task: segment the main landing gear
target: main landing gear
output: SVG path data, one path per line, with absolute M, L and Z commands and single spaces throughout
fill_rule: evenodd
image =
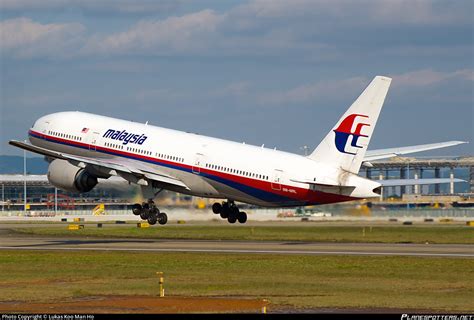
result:
M 213 212 L 216 214 L 220 214 L 221 218 L 229 220 L 227 221 L 232 224 L 238 221 L 243 224 L 247 221 L 247 214 L 244 212 L 239 210 L 238 208 L 232 200 L 228 200 L 230 201 L 225 201 L 221 203 L 214 203 L 212 207 Z
M 166 224 L 168 219 L 166 213 L 160 212 L 152 200 L 149 200 L 148 202 L 140 204 L 137 203 L 132 206 L 132 211 L 134 215 L 139 215 L 141 219 L 146 220 L 150 225 L 154 225 L 158 222 L 161 226 L 162 225 Z

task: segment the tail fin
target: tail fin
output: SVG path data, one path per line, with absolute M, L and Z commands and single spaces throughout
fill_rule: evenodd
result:
M 308 157 L 316 161 L 334 165 L 344 170 L 357 174 L 359 170 L 369 143 L 391 82 L 391 78 L 380 76 L 376 76 L 363 92 L 351 106 L 324 139 Z

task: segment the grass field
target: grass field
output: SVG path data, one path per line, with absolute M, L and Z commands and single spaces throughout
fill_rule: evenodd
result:
M 132 226 L 117 227 L 110 225 L 103 228 L 97 228 L 94 224 L 85 225 L 85 229 L 72 231 L 67 230 L 67 225 L 59 227 L 46 227 L 16 228 L 15 232 L 40 235 L 73 237 L 77 236 L 100 237 L 146 238 L 167 239 L 235 240 L 278 241 L 303 241 L 326 242 L 368 242 L 391 243 L 431 243 L 474 244 L 474 228 L 460 225 L 405 226 L 289 226 L 239 226 L 227 225 L 209 226 L 175 225 L 157 226 L 143 229 Z
M 97 295 L 158 295 L 158 283 L 155 272 L 160 271 L 165 272 L 165 288 L 168 296 L 225 296 L 269 299 L 273 309 L 331 307 L 343 307 L 360 308 L 369 307 L 470 312 L 474 311 L 474 259 L 394 257 L 302 256 L 217 254 L 171 253 L 152 254 L 123 252 L 85 252 L 11 251 L 0 251 L 0 301 L 58 301 Z

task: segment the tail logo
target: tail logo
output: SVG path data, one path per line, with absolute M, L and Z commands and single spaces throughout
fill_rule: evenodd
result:
M 367 138 L 368 136 L 361 133 L 363 127 L 371 124 L 360 122 L 364 120 L 360 118 L 369 118 L 368 116 L 360 114 L 351 114 L 344 119 L 334 131 L 335 133 L 335 144 L 338 151 L 348 154 L 355 155 L 356 153 L 345 150 L 348 148 L 347 143 L 350 136 L 352 136 L 352 141 L 350 146 L 354 148 L 361 148 L 364 146 L 357 145 L 358 140 L 361 136 Z M 352 132 L 355 122 L 356 124 L 355 128 Z

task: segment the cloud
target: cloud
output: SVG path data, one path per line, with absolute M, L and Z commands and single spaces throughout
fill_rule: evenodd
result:
M 424 69 L 422 70 L 417 70 L 404 73 L 403 74 L 393 75 L 393 82 L 392 82 L 395 87 L 424 87 L 429 86 L 440 83 L 444 81 L 453 80 L 474 81 L 474 69 L 463 69 L 451 72 L 445 72 L 435 71 L 431 69 Z
M 0 49 L 5 52 L 17 57 L 49 56 L 64 55 L 67 51 L 73 47 L 77 47 L 81 41 L 85 27 L 77 23 L 55 24 L 43 24 L 35 22 L 28 18 L 21 17 L 2 21 L 0 23 Z
M 71 0 L 44 0 L 40 1 L 34 0 L 0 0 L 0 9 L 5 11 L 22 10 L 43 10 L 57 8 L 63 8 L 67 5 L 73 4 Z
M 10 29 L 9 42 L 27 42 L 28 46 L 16 51 L 16 56 L 105 56 L 118 55 L 161 56 L 165 55 L 246 56 L 261 56 L 298 57 L 307 61 L 329 61 L 347 54 L 348 47 L 354 51 L 390 53 L 392 56 L 430 54 L 433 45 L 440 45 L 441 49 L 446 42 L 453 41 L 464 51 L 473 52 L 465 26 L 472 24 L 469 12 L 473 2 L 457 1 L 453 3 L 422 0 L 406 0 L 392 1 L 362 0 L 357 2 L 345 0 L 272 0 L 254 0 L 219 12 L 209 9 L 202 10 L 178 16 L 142 19 L 120 32 L 100 31 L 85 33 L 85 27 L 78 23 L 39 23 L 27 18 L 7 20 L 36 31 L 25 35 L 23 31 L 18 35 Z M 84 1 L 62 0 L 0 0 L 0 9 L 6 10 L 77 9 L 108 15 L 113 18 L 115 13 L 169 13 L 174 5 L 180 6 L 182 2 L 145 0 L 141 1 L 128 0 Z M 431 28 L 442 28 L 443 32 L 450 34 L 449 40 L 445 36 L 442 44 Z M 440 54 L 453 56 L 460 50 L 453 50 Z M 43 39 L 34 41 L 42 35 L 51 40 L 44 45 Z
M 223 18 L 212 10 L 205 10 L 178 17 L 170 17 L 163 20 L 142 20 L 124 32 L 109 35 L 104 38 L 97 37 L 90 40 L 83 51 L 91 53 L 97 52 L 109 54 L 138 53 L 143 53 L 148 52 L 152 54 L 158 54 L 178 52 L 186 53 L 206 50 L 208 46 L 207 42 L 216 31 L 218 24 Z
M 235 32 L 233 27 L 236 22 L 235 17 L 226 13 L 220 14 L 212 10 L 208 9 L 180 16 L 175 16 L 164 19 L 143 19 L 132 26 L 126 31 L 107 35 L 93 35 L 81 52 L 88 55 L 127 55 L 134 54 L 154 56 L 178 54 L 179 55 L 198 55 L 215 56 L 219 55 L 246 56 L 280 56 L 293 52 L 300 54 L 311 52 L 311 56 L 324 60 L 335 55 L 334 50 L 328 45 L 314 41 L 310 42 L 301 41 L 298 30 L 292 30 L 282 27 L 270 26 L 263 32 Z
M 245 96 L 249 94 L 251 87 L 251 83 L 248 81 L 239 81 L 237 82 L 233 82 L 221 88 L 219 88 L 211 92 L 210 96 L 221 97 L 227 97 L 231 96 L 234 97 Z
M 153 73 L 155 74 L 160 71 L 159 63 L 146 61 L 138 61 L 131 59 L 128 60 L 116 59 L 111 60 L 107 59 L 101 59 L 100 62 L 95 63 L 91 64 L 85 63 L 80 67 L 84 70 L 91 72 L 97 71 L 111 73 L 126 73 L 135 74 L 133 73 L 142 74 Z
M 61 11 L 67 9 L 76 9 L 87 13 L 114 14 L 153 14 L 165 12 L 169 12 L 175 10 L 180 6 L 182 1 L 176 0 L 143 0 L 139 1 L 135 0 L 103 0 L 99 1 L 93 0 L 33 0 L 0 0 L 0 10 L 8 12 L 41 11 L 50 11 L 54 10 Z
M 343 97 L 354 98 L 367 86 L 371 79 L 361 76 L 357 76 L 346 79 L 332 80 L 324 80 L 308 84 L 304 84 L 285 90 L 260 93 L 255 97 L 257 102 L 263 105 L 302 104 L 324 100 L 334 100 Z M 416 70 L 400 74 L 390 75 L 393 79 L 392 84 L 392 88 L 429 87 L 447 81 L 474 81 L 474 69 L 463 69 L 450 72 L 442 72 L 429 69 Z
M 369 0 L 352 1 L 348 0 L 295 0 L 291 1 L 283 0 L 255 0 L 232 9 L 234 15 L 242 17 L 250 16 L 255 18 L 274 19 L 286 18 L 319 17 L 322 22 L 333 22 L 336 18 L 342 25 L 353 24 L 359 25 L 380 22 L 394 24 L 406 23 L 415 25 L 436 24 L 458 24 L 471 22 L 471 13 L 465 9 L 467 4 L 472 6 L 472 2 L 462 0 L 451 3 L 439 0 L 403 0 L 391 1 Z
M 263 104 L 275 105 L 278 104 L 302 104 L 316 100 L 327 99 L 331 99 L 349 96 L 353 96 L 358 92 L 362 92 L 365 86 L 369 83 L 369 79 L 362 77 L 351 77 L 351 78 L 339 80 L 324 80 L 313 83 L 301 85 L 287 90 L 270 92 L 261 94 L 258 98 L 258 103 Z

